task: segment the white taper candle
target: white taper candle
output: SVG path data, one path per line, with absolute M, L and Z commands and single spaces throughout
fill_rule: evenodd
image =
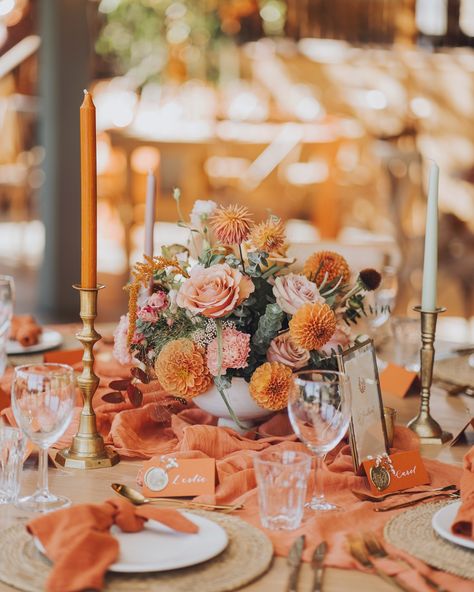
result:
M 424 254 L 423 276 L 422 297 L 422 311 L 434 311 L 436 307 L 437 277 L 438 257 L 438 198 L 439 166 L 433 161 L 430 168 L 428 190 Z

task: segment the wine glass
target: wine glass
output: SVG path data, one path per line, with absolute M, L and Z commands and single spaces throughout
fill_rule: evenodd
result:
M 386 266 L 382 269 L 380 286 L 374 291 L 367 294 L 368 305 L 370 312 L 368 316 L 368 320 L 372 333 L 375 334 L 376 330 L 386 323 L 389 319 L 394 307 L 398 290 L 398 277 L 396 268 L 390 266 Z
M 0 378 L 4 374 L 7 363 L 7 355 L 6 350 L 10 332 L 11 321 L 13 314 L 14 286 L 14 280 L 12 276 L 0 275 Z
M 314 510 L 323 511 L 338 510 L 339 508 L 326 500 L 320 476 L 325 455 L 339 443 L 347 431 L 351 415 L 351 398 L 350 383 L 347 375 L 334 371 L 313 370 L 295 373 L 288 403 L 288 411 L 291 424 L 296 434 L 303 442 L 316 456 L 315 495 L 307 506 Z
M 48 487 L 48 458 L 47 449 L 63 435 L 72 419 L 76 396 L 75 387 L 74 371 L 70 366 L 58 364 L 48 364 L 44 364 L 20 366 L 15 368 L 12 386 L 12 404 L 14 416 L 20 428 L 27 437 L 39 447 L 39 463 L 37 489 L 32 495 L 18 500 L 17 506 L 25 510 L 35 512 L 46 512 L 70 505 L 69 498 L 56 496 L 50 493 Z

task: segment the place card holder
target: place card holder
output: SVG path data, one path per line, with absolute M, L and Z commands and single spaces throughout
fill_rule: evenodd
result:
M 363 465 L 369 484 L 372 493 L 376 495 L 382 495 L 415 487 L 421 485 L 429 484 L 430 480 L 419 451 L 413 450 L 394 453 L 390 455 L 381 455 L 374 459 L 364 460 Z
M 172 456 L 164 455 L 145 462 L 143 468 L 143 494 L 147 497 L 192 497 L 205 494 L 215 494 L 215 478 L 216 466 L 215 459 L 208 458 L 192 459 L 180 459 Z

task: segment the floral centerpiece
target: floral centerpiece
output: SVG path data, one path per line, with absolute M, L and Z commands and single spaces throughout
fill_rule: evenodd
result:
M 282 221 L 273 215 L 262 223 L 254 223 L 248 209 L 241 206 L 217 206 L 213 201 L 196 201 L 188 223 L 181 215 L 180 224 L 190 228 L 190 248 L 175 246 L 163 248 L 162 256 L 136 263 L 129 286 L 129 313 L 122 320 L 116 333 L 115 355 L 123 362 L 134 360 L 138 367 L 134 369 L 135 382 L 156 378 L 164 389 L 173 396 L 193 401 L 206 409 L 205 399 L 213 392 L 225 406 L 226 414 L 239 426 L 244 422 L 238 408 L 250 404 L 256 417 L 286 408 L 292 374 L 294 370 L 337 367 L 336 355 L 351 344 L 351 327 L 364 313 L 364 297 L 367 291 L 376 289 L 380 282 L 380 274 L 371 268 L 361 271 L 353 282 L 348 262 L 339 254 L 329 251 L 316 252 L 305 261 L 301 274 L 290 271 L 294 261 L 286 257 L 288 247 Z M 131 384 L 131 393 L 137 394 L 138 384 Z M 237 396 L 232 396 L 237 383 L 239 387 Z M 175 196 L 179 210 L 179 192 Z

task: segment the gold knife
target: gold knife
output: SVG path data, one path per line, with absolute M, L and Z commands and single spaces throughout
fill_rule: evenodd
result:
M 313 587 L 312 592 L 322 592 L 323 566 L 324 561 L 327 550 L 327 545 L 325 541 L 322 541 L 316 548 L 313 554 L 312 559 L 312 566 L 314 573 Z
M 301 535 L 294 541 L 290 549 L 287 561 L 290 571 L 288 583 L 287 588 L 287 592 L 297 592 L 298 577 L 301 564 L 301 562 L 305 541 L 305 536 Z

